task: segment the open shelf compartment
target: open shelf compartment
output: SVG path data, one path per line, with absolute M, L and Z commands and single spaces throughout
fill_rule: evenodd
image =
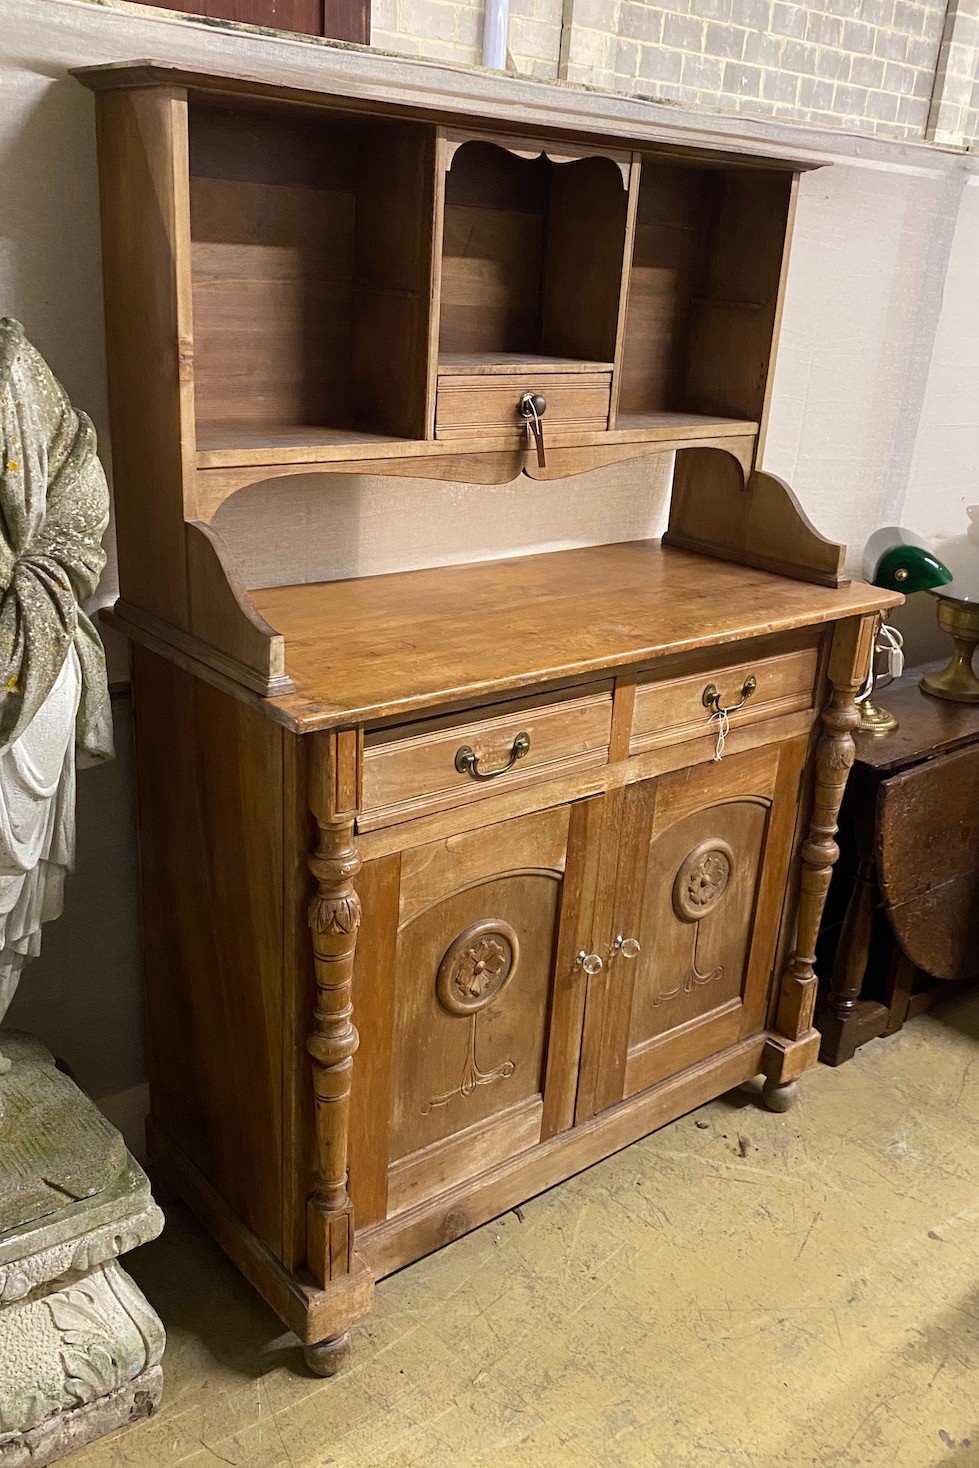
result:
M 778 301 L 792 193 L 792 175 L 785 170 L 669 162 L 656 155 L 642 158 L 617 395 L 616 428 L 636 427 L 649 415 L 671 413 L 743 420 L 757 425 L 763 414 L 775 334 Z
M 632 157 L 583 152 L 550 156 L 545 143 L 527 144 L 442 134 L 442 224 L 439 268 L 438 373 L 435 438 L 495 437 L 517 444 L 526 436 L 518 405 L 525 392 L 546 398 L 546 425 L 581 433 L 608 429 L 617 336 L 622 303 Z
M 195 415 L 199 444 L 227 443 L 239 431 L 253 438 L 258 424 L 272 442 L 305 441 L 318 430 L 325 446 L 352 432 L 424 438 L 427 412 L 426 390 L 430 300 L 434 128 L 404 120 L 384 120 L 235 99 L 190 96 L 188 114 Z

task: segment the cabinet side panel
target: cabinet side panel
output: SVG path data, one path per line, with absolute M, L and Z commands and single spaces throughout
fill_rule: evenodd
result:
M 186 514 L 193 515 L 194 454 L 189 205 L 186 101 L 182 90 L 152 89 L 100 95 L 97 115 L 108 380 L 112 439 L 113 488 L 122 598 L 165 619 L 188 626 L 183 522 Z
M 237 1215 L 277 1258 L 282 1254 L 282 1069 L 281 1065 L 283 913 L 282 730 L 255 710 L 137 647 L 133 659 L 137 786 L 152 1113 L 155 1126 L 183 1151 Z

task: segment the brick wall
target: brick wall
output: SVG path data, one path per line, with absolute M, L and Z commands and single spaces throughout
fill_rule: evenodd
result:
M 959 147 L 979 145 L 979 0 L 822 0 L 816 5 L 787 0 L 674 0 L 668 5 L 642 0 L 511 0 L 510 53 L 518 72 L 556 78 L 706 110 L 760 116 Z M 374 0 L 374 43 L 387 49 L 469 64 L 480 62 L 482 0 Z
M 483 0 L 372 0 L 372 44 L 387 50 L 472 65 L 481 63 Z M 519 73 L 554 80 L 558 75 L 565 0 L 510 0 L 509 52 Z

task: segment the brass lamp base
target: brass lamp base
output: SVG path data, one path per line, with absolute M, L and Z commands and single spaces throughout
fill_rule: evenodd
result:
M 869 698 L 859 703 L 860 720 L 859 733 L 884 734 L 890 732 L 898 727 L 898 719 L 888 711 L 877 706 Z
M 979 603 L 955 601 L 938 596 L 937 618 L 939 626 L 952 636 L 955 650 L 949 664 L 939 671 L 926 674 L 919 684 L 924 691 L 936 697 L 962 703 L 979 703 L 979 681 L 972 667 L 973 654 L 979 642 Z

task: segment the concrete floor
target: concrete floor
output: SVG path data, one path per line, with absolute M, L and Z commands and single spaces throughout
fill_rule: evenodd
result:
M 132 1271 L 161 1313 L 169 1331 L 164 1405 L 154 1419 L 78 1453 L 72 1468 L 245 1465 L 249 1468 L 391 1468 L 487 1465 L 641 1465 L 645 1468 L 848 1468 L 966 1468 L 979 1460 L 979 996 L 973 993 L 865 1048 L 850 1065 L 806 1076 L 795 1111 L 773 1116 L 741 1092 L 714 1102 L 484 1228 L 379 1285 L 374 1313 L 355 1330 L 350 1368 L 331 1383 L 302 1376 L 293 1340 L 179 1206 L 164 1237 L 132 1258 Z

